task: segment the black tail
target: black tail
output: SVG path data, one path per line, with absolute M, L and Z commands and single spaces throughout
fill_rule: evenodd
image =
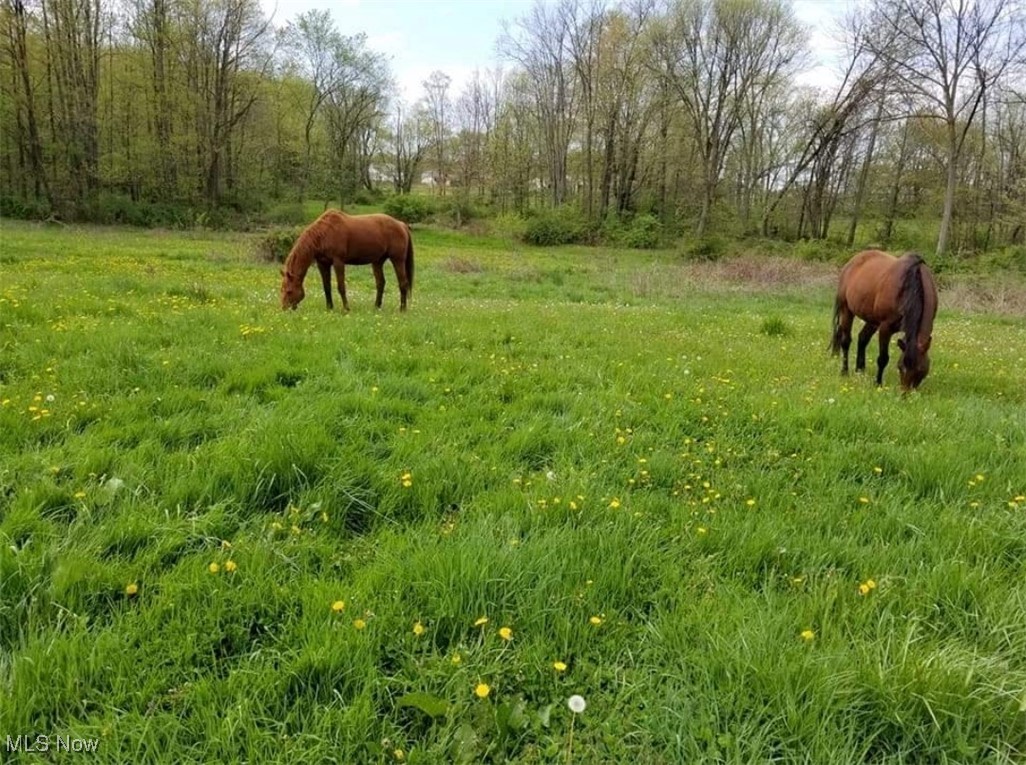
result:
M 414 250 L 412 238 L 412 233 L 408 225 L 406 227 L 408 239 L 406 255 L 406 267 L 408 279 L 410 297 L 412 294 L 414 279 Z
M 830 345 L 831 354 L 836 356 L 840 353 L 841 347 L 840 315 L 840 311 L 842 304 L 842 299 L 838 294 L 835 303 L 832 320 L 832 333 Z
M 902 324 L 901 329 L 904 334 L 906 348 L 904 352 L 907 365 L 914 365 L 918 354 L 918 343 L 916 342 L 923 316 L 925 298 L 920 268 L 924 261 L 919 253 L 909 253 L 911 261 L 902 278 L 901 292 L 899 298 L 902 317 Z

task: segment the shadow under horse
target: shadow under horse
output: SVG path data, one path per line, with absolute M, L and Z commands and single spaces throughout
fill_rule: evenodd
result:
M 840 274 L 833 317 L 833 333 L 831 347 L 833 354 L 843 353 L 841 373 L 847 375 L 854 317 L 862 318 L 865 323 L 858 336 L 856 371 L 864 371 L 866 366 L 866 348 L 875 332 L 879 332 L 879 351 L 876 384 L 882 385 L 884 371 L 889 359 L 889 344 L 892 335 L 900 331 L 905 336 L 896 341 L 901 352 L 899 371 L 902 390 L 907 391 L 917 388 L 928 374 L 930 366 L 928 353 L 931 345 L 933 325 L 937 309 L 937 290 L 933 274 L 918 253 L 907 253 L 899 258 L 879 250 L 867 250 L 854 255 L 843 268 Z
M 385 284 L 384 261 L 391 261 L 396 274 L 400 293 L 400 311 L 405 311 L 413 285 L 414 255 L 411 231 L 406 224 L 385 214 L 351 215 L 335 210 L 327 210 L 302 232 L 293 246 L 281 271 L 282 278 L 280 296 L 282 309 L 295 309 L 305 296 L 303 284 L 307 271 L 315 262 L 321 274 L 327 307 L 333 309 L 330 275 L 333 266 L 336 272 L 338 291 L 345 311 L 349 311 L 345 282 L 345 265 L 371 265 L 376 283 L 376 308 L 381 308 Z

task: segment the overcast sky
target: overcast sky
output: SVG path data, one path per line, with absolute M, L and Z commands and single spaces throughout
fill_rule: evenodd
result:
M 500 63 L 495 44 L 503 30 L 503 20 L 511 21 L 527 12 L 535 0 L 276 0 L 261 0 L 266 13 L 273 14 L 274 26 L 282 26 L 303 12 L 314 8 L 330 10 L 339 30 L 346 35 L 366 33 L 369 47 L 389 57 L 392 71 L 405 99 L 412 102 L 423 95 L 422 82 L 437 68 L 452 77 L 451 94 L 457 95 L 476 69 L 493 68 Z M 837 48 L 831 28 L 835 20 L 857 0 L 794 0 L 796 16 L 810 27 L 810 47 L 819 64 L 801 76 L 802 84 L 826 86 L 832 82 L 831 64 Z

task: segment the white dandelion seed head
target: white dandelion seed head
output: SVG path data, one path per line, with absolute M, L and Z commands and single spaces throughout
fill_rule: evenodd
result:
M 548 470 L 546 473 L 546 478 L 550 481 L 555 481 L 556 479 L 556 475 L 553 470 Z
M 53 394 L 49 394 L 45 397 L 47 402 L 51 402 L 55 401 L 55 397 Z
M 582 696 L 575 694 L 570 697 L 567 701 L 568 706 L 573 713 L 577 714 L 582 713 L 586 708 L 586 704 L 585 700 Z

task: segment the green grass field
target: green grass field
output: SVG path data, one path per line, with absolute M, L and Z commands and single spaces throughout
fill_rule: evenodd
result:
M 501 240 L 417 230 L 417 273 L 410 312 L 400 316 L 393 273 L 378 313 L 369 269 L 349 268 L 350 315 L 327 314 L 314 271 L 298 312 L 277 310 L 278 268 L 251 258 L 252 239 L 241 236 L 37 227 L 3 222 L 0 258 L 0 737 L 45 734 L 100 739 L 92 762 L 342 762 L 346 763 L 1019 762 L 1026 753 L 1026 333 L 1022 318 L 954 311 L 941 295 L 929 377 L 918 394 L 899 395 L 895 348 L 882 390 L 863 375 L 842 379 L 828 351 L 832 271 L 788 270 L 778 262 L 688 267 L 671 252 L 517 248 Z M 565 701 L 583 695 L 588 708 L 574 718 Z M 53 756 L 4 753 L 4 762 Z

